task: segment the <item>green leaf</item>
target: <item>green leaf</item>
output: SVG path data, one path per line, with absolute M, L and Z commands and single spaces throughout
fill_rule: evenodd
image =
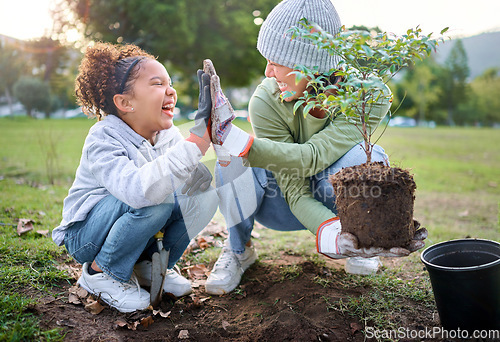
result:
M 298 100 L 294 105 L 293 110 L 294 116 L 296 112 L 301 105 L 305 103 L 305 100 Z

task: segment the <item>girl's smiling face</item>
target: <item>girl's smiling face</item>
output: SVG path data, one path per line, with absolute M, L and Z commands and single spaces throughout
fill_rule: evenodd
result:
M 267 60 L 267 65 L 265 71 L 265 77 L 274 77 L 278 84 L 280 90 L 283 95 L 286 91 L 294 93 L 292 94 L 294 95 L 284 98 L 284 101 L 289 102 L 295 100 L 301 96 L 306 89 L 308 80 L 304 78 L 297 83 L 295 75 L 291 73 L 294 69 L 281 65 L 275 63 L 271 61 Z
M 151 139 L 158 131 L 170 128 L 173 124 L 174 110 L 177 99 L 177 93 L 173 87 L 169 74 L 163 65 L 157 61 L 152 59 L 148 59 L 138 64 L 139 69 L 138 76 L 135 80 L 128 98 L 132 110 L 122 115 L 121 118 L 135 131 L 146 139 Z

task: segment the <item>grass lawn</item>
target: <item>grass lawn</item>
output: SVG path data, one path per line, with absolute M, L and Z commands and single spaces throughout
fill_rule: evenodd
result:
M 65 249 L 54 245 L 50 238 L 50 231 L 59 224 L 63 200 L 72 181 L 86 134 L 94 121 L 83 119 L 61 120 L 30 120 L 26 118 L 1 118 L 0 126 L 0 340 L 61 340 L 65 337 L 57 330 L 42 331 L 38 324 L 37 317 L 28 309 L 34 299 L 19 289 L 29 287 L 43 292 L 57 283 L 69 279 L 68 275 L 55 267 L 57 261 L 66 258 Z M 393 165 L 412 169 L 417 185 L 415 216 L 429 231 L 428 245 L 446 240 L 469 237 L 500 240 L 499 215 L 500 193 L 500 135 L 498 130 L 469 128 L 389 128 L 380 143 L 386 150 Z M 283 250 L 291 249 L 309 258 L 319 258 L 314 252 L 314 241 L 309 232 L 285 233 L 260 229 L 260 260 L 273 259 Z M 19 237 L 15 232 L 19 218 L 31 219 L 34 223 L 35 230 Z M 421 267 L 417 253 L 408 258 L 410 266 Z M 211 151 L 204 157 L 207 164 L 213 165 L 215 157 Z M 182 131 L 186 132 L 191 123 L 179 122 Z M 216 258 L 218 251 L 209 251 L 204 257 Z M 241 121 L 237 124 L 249 130 L 249 123 Z M 224 222 L 219 213 L 214 220 Z

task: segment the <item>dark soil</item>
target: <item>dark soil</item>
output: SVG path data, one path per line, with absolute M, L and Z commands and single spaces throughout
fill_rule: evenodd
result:
M 299 256 L 283 252 L 278 260 L 262 260 L 251 266 L 244 275 L 241 285 L 233 293 L 222 296 L 207 296 L 202 285 L 197 285 L 192 295 L 177 300 L 164 295 L 160 307 L 161 312 L 149 310 L 128 314 L 121 313 L 105 305 L 100 313 L 91 313 L 90 305 L 74 304 L 74 286 L 66 282 L 51 296 L 39 298 L 39 303 L 31 309 L 41 317 L 41 329 L 63 328 L 66 333 L 65 341 L 257 341 L 365 341 L 364 328 L 371 322 L 363 322 L 352 313 L 333 306 L 341 300 L 347 301 L 348 297 L 361 298 L 371 290 L 369 286 L 346 286 L 343 260 L 326 260 L 326 264 L 313 263 Z M 403 327 L 414 330 L 438 326 L 437 316 L 434 310 L 407 298 L 400 298 L 406 310 L 389 314 Z M 67 263 L 63 265 L 78 273 L 79 265 Z M 386 259 L 385 263 L 389 266 L 395 262 L 405 262 L 397 259 Z M 299 269 L 298 274 L 283 271 L 288 269 Z M 193 283 L 200 284 L 199 276 L 194 278 Z M 72 282 L 76 283 L 77 275 Z
M 345 168 L 330 177 L 337 197 L 336 204 L 340 220 L 342 224 L 342 231 L 357 235 L 361 247 L 369 247 L 373 246 L 387 248 L 407 246 L 414 236 L 415 230 L 413 219 L 413 212 L 416 186 L 412 176 L 407 170 L 386 166 L 382 163 L 371 163 Z

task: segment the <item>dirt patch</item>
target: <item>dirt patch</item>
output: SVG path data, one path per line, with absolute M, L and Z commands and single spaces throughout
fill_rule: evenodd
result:
M 340 310 L 335 304 L 350 297 L 361 298 L 372 289 L 365 286 L 345 286 L 344 260 L 327 260 L 326 265 L 319 265 L 301 257 L 283 252 L 277 260 L 264 260 L 255 264 L 245 273 L 240 287 L 230 294 L 222 296 L 208 296 L 200 285 L 192 295 L 177 299 L 164 296 L 160 305 L 161 313 L 148 310 L 137 313 L 123 314 L 107 306 L 98 314 L 92 314 L 85 309 L 83 304 L 71 304 L 69 298 L 72 284 L 66 283 L 52 296 L 43 297 L 32 309 L 41 319 L 43 329 L 63 328 L 66 333 L 66 341 L 347 341 L 365 341 L 363 330 L 368 322 L 362 322 L 351 313 Z M 401 326 L 416 330 L 437 325 L 434 311 L 402 297 L 408 310 L 395 313 Z M 65 265 L 74 270 L 78 268 L 76 264 Z

